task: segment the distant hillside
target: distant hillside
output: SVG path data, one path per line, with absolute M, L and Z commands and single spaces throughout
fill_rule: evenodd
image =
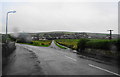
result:
M 101 33 L 95 33 L 81 32 L 74 32 L 60 31 L 55 31 L 51 32 L 45 32 L 33 33 L 29 33 L 34 39 L 34 36 L 37 40 L 40 39 L 75 39 L 86 38 L 90 38 L 103 39 L 108 39 L 109 38 L 109 34 Z M 115 39 L 119 36 L 117 34 L 113 34 L 112 37 L 113 38 Z
M 55 31 L 51 32 L 46 32 L 32 33 L 19 33 L 22 34 L 27 35 L 26 38 L 29 34 L 30 36 L 33 40 L 42 40 L 45 39 L 43 40 L 50 39 L 48 40 L 59 39 L 74 39 L 87 38 L 100 39 L 108 39 L 109 38 L 109 34 L 101 33 L 95 33 L 81 32 L 74 32 L 60 31 Z M 118 35 L 116 34 L 112 34 L 112 38 L 114 39 L 118 38 Z

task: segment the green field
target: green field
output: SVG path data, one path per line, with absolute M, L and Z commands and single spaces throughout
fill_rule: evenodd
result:
M 66 46 L 73 49 L 77 49 L 77 44 L 79 40 L 80 39 L 57 39 L 59 40 L 54 40 L 57 42 L 62 45 Z
M 22 43 L 20 44 L 25 44 L 37 46 L 47 47 L 50 46 L 50 45 L 52 41 L 50 40 L 41 40 L 37 41 L 33 41 L 30 43 Z

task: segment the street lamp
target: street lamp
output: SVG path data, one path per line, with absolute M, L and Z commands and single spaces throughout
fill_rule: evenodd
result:
M 7 29 L 8 25 L 8 14 L 11 13 L 16 13 L 16 11 L 9 11 L 8 13 L 7 11 L 6 20 L 6 44 L 7 42 L 7 37 L 8 27 Z

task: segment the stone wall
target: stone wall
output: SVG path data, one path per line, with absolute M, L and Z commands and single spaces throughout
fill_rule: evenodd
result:
M 15 42 L 8 42 L 10 43 L 5 44 L 7 43 L 2 43 L 2 67 L 3 69 L 6 65 L 9 59 L 9 57 L 14 51 L 16 49 Z

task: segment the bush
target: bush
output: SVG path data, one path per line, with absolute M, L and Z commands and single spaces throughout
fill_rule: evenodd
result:
M 85 50 L 86 46 L 86 43 L 90 40 L 86 39 L 80 39 L 77 45 L 77 51 L 79 52 L 83 52 Z
M 117 51 L 120 51 L 120 39 L 118 39 L 115 44 L 117 48 Z
M 100 40 L 102 39 L 96 39 L 98 40 L 95 39 L 93 40 L 91 40 L 86 43 L 86 47 L 88 48 L 99 49 L 110 50 L 112 45 L 114 45 L 116 42 L 116 40 L 102 40 L 104 39 Z
M 41 43 L 41 45 L 44 45 L 44 43 Z

